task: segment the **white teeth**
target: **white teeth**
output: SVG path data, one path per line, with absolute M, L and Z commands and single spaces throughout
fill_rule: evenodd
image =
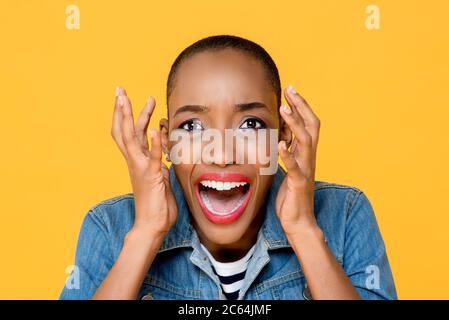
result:
M 237 187 L 246 185 L 248 183 L 246 182 L 226 182 L 210 180 L 203 180 L 199 182 L 203 185 L 203 186 L 221 191 L 226 190 L 230 190 Z

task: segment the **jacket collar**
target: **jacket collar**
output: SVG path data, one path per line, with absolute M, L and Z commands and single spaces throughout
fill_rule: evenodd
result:
M 186 201 L 185 200 L 183 191 L 178 181 L 174 172 L 173 167 L 169 168 L 170 183 L 178 205 L 178 217 L 176 222 L 165 237 L 159 251 L 160 252 L 183 247 L 191 247 L 197 244 L 197 234 L 190 222 L 190 212 Z M 279 166 L 272 183 L 266 195 L 266 203 L 264 207 L 266 210 L 261 228 L 259 234 L 267 246 L 267 249 L 275 249 L 285 247 L 290 247 L 284 232 L 276 214 L 276 199 L 279 188 L 285 176 L 285 171 Z

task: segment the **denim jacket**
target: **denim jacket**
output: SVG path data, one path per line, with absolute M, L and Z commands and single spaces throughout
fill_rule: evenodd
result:
M 316 181 L 314 197 L 315 214 L 318 224 L 324 233 L 327 244 L 336 259 L 341 265 L 358 292 L 365 299 L 397 299 L 395 287 L 385 248 L 371 204 L 363 192 L 352 187 Z M 171 167 L 170 172 L 170 181 L 178 206 L 178 219 L 165 237 L 159 250 L 144 279 L 137 298 L 142 299 L 226 299 L 223 293 L 218 279 L 207 256 L 201 248 L 198 236 L 190 222 L 190 213 L 181 188 Z M 125 235 L 133 225 L 134 217 L 134 201 L 132 193 L 103 201 L 88 211 L 81 226 L 76 252 L 74 269 L 60 295 L 60 299 L 90 299 L 106 276 L 120 253 Z M 311 299 L 302 268 L 284 233 L 275 211 L 275 202 L 278 190 L 285 176 L 285 172 L 280 166 L 266 197 L 264 221 L 259 231 L 253 256 L 249 263 L 242 287 L 239 293 L 239 300 Z M 73 283 L 68 285 L 70 278 Z

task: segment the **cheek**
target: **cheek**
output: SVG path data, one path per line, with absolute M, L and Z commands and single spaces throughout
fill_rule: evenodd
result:
M 257 186 L 255 190 L 253 190 L 253 199 L 255 206 L 260 206 L 265 202 L 265 198 L 273 180 L 273 176 L 271 175 L 258 175 L 257 182 Z
M 237 136 L 236 140 L 235 149 L 237 163 L 243 163 L 251 165 L 258 169 L 261 168 L 273 168 L 273 170 L 263 170 L 258 172 L 258 174 L 269 175 L 273 174 L 278 160 L 278 129 L 264 129 L 256 132 L 254 138 L 252 135 L 250 138 L 242 136 Z M 245 162 L 241 162 L 243 158 Z
M 176 164 L 178 165 L 173 164 L 174 171 L 177 179 L 181 186 L 184 192 L 184 195 L 188 198 L 190 198 L 194 190 L 191 189 L 191 180 L 192 172 L 194 168 L 194 165 L 184 164 Z

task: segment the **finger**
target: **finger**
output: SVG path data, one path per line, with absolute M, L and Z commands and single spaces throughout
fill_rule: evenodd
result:
M 167 166 L 161 161 L 160 164 L 161 162 L 161 168 L 164 180 L 165 183 L 168 188 L 170 184 L 169 181 L 169 170 Z
M 313 141 L 313 146 L 314 144 L 315 148 L 318 142 L 320 125 L 320 121 L 309 105 L 303 97 L 299 95 L 293 87 L 290 84 L 284 91 L 285 97 L 290 106 L 294 106 L 301 115 L 304 120 L 306 130 L 308 131 L 311 136 Z
M 305 128 L 304 123 L 299 113 L 291 110 L 288 106 L 284 105 L 285 106 L 281 106 L 280 111 L 281 115 L 295 136 L 292 145 L 293 148 L 291 152 L 295 159 L 300 162 L 299 166 L 300 165 L 305 174 L 309 174 L 311 169 L 313 168 L 313 158 L 312 139 L 310 135 Z
M 116 95 L 112 123 L 111 134 L 114 140 L 118 146 L 122 154 L 126 157 L 127 155 L 125 146 L 123 142 L 121 130 L 122 116 L 122 108 L 119 102 L 119 96 L 123 93 L 123 89 L 119 87 L 116 90 Z
M 148 127 L 155 105 L 155 101 L 153 97 L 150 97 L 146 103 L 140 114 L 136 124 L 136 133 L 137 137 L 140 142 L 142 148 L 145 153 L 149 153 L 148 149 L 149 149 L 147 134 Z
M 122 100 L 122 129 L 121 131 L 124 145 L 129 158 L 133 160 L 139 159 L 143 154 L 141 151 L 140 145 L 135 132 L 133 115 L 132 112 L 132 107 L 130 101 L 126 95 L 122 95 L 118 98 Z
M 278 145 L 278 149 L 281 159 L 284 163 L 288 173 L 292 178 L 296 180 L 302 178 L 301 170 L 297 162 L 294 157 L 288 150 L 285 141 L 280 141 Z
M 297 140 L 299 144 L 302 148 L 310 149 L 312 142 L 311 136 L 310 136 L 309 132 L 305 129 L 305 125 L 303 120 L 300 114 L 288 106 L 283 104 L 280 108 L 280 113 L 282 117 L 287 124 Z
M 293 140 L 290 147 L 290 152 L 295 156 L 297 156 L 299 148 L 297 147 L 298 143 L 298 140 L 297 139 L 293 139 Z
M 151 142 L 150 159 L 150 169 L 154 172 L 156 172 L 161 169 L 162 148 L 161 137 L 160 132 L 159 132 L 154 129 L 150 129 Z

